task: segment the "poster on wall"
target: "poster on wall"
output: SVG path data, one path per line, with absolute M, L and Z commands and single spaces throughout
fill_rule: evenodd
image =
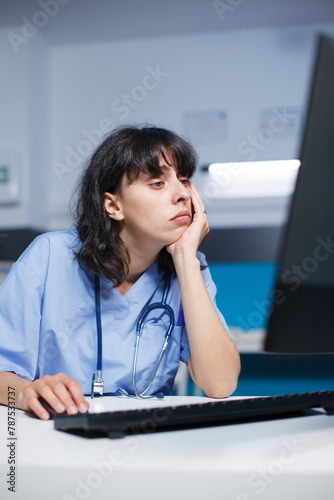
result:
M 14 150 L 0 149 L 0 205 L 11 205 L 19 203 L 19 160 L 20 156 L 18 151 Z

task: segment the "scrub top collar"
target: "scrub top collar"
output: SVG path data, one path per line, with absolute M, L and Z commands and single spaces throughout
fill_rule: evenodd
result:
M 127 292 L 123 296 L 117 288 L 112 285 L 110 281 L 103 277 L 100 280 L 101 292 L 111 293 L 115 301 L 125 303 L 125 302 L 133 304 L 141 302 L 141 296 L 144 290 L 146 296 L 150 296 L 154 294 L 157 289 L 160 288 L 160 283 L 163 283 L 164 276 L 164 272 L 159 269 L 158 261 L 156 260 L 151 265 L 136 281 Z

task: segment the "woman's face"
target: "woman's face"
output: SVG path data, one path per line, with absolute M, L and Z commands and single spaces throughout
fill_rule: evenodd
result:
M 125 174 L 123 177 L 120 192 L 115 195 L 105 193 L 105 207 L 110 217 L 120 222 L 121 226 L 120 235 L 128 249 L 135 247 L 148 252 L 158 252 L 165 246 L 178 240 L 192 221 L 192 208 L 189 179 L 179 175 L 173 166 L 168 165 L 165 160 L 161 157 L 162 175 L 155 177 L 140 173 L 135 181 L 130 182 Z

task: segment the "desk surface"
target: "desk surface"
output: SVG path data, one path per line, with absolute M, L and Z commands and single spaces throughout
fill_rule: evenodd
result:
M 22 500 L 124 499 L 167 500 L 182 498 L 220 500 L 249 500 L 257 498 L 276 500 L 296 500 L 333 499 L 334 483 L 334 416 L 330 417 L 322 413 L 311 416 L 182 431 L 133 436 L 115 440 L 105 438 L 87 439 L 54 430 L 52 421 L 40 421 L 17 409 L 15 419 L 16 439 L 14 448 L 15 460 L 15 494 L 9 491 L 6 476 L 9 472 L 10 440 L 7 433 L 8 407 L 0 407 L 0 498 Z M 196 397 L 167 397 L 163 400 L 141 401 L 107 397 L 93 400 L 90 407 L 95 411 L 115 410 L 202 402 L 204 398 Z

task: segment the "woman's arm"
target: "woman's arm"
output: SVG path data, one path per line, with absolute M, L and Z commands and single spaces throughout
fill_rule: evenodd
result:
M 240 361 L 239 354 L 234 343 L 224 327 L 213 304 L 203 280 L 198 259 L 192 260 L 178 257 L 176 267 L 181 291 L 182 303 L 189 342 L 191 355 L 188 359 L 189 372 L 196 385 L 203 389 L 207 396 L 219 398 L 228 396 L 235 391 L 240 370 Z
M 66 411 L 69 414 L 84 413 L 88 411 L 89 404 L 85 399 L 80 386 L 78 382 L 62 373 L 51 376 L 47 375 L 32 382 L 24 379 L 11 372 L 0 372 L 0 404 L 4 405 L 8 405 L 8 393 L 9 389 L 15 393 L 15 407 L 27 411 L 34 411 L 39 418 L 46 420 L 50 418 L 49 414 L 43 407 L 38 400 L 39 397 L 43 397 L 57 413 L 62 413 Z
M 189 342 L 191 355 L 188 359 L 189 372 L 196 385 L 203 389 L 207 396 L 217 398 L 226 397 L 235 391 L 240 370 L 240 357 L 236 347 L 221 321 L 208 292 L 201 273 L 200 263 L 195 254 L 199 245 L 209 228 L 202 201 L 193 185 L 191 184 L 192 201 L 195 211 L 192 224 L 186 230 L 178 241 L 167 247 L 172 256 L 180 287 L 185 321 Z

